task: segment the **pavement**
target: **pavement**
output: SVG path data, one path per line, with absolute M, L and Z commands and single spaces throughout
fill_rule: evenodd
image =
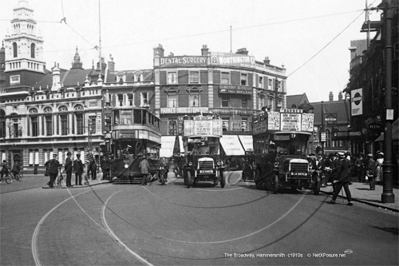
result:
M 353 182 L 349 187 L 351 194 L 353 202 L 359 202 L 384 209 L 390 210 L 395 212 L 399 212 L 399 189 L 396 187 L 393 188 L 394 199 L 394 203 L 383 203 L 381 199 L 383 191 L 383 185 L 376 185 L 374 190 L 370 190 L 369 184 L 367 183 Z M 333 190 L 332 186 L 321 187 L 322 192 L 332 195 Z M 346 195 L 343 189 L 342 189 L 337 200 L 338 203 L 339 198 L 345 198 L 346 201 Z

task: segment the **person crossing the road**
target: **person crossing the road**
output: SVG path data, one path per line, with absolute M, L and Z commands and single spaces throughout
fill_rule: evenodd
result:
M 61 168 L 61 165 L 57 159 L 57 155 L 55 154 L 53 154 L 53 159 L 51 159 L 45 163 L 45 166 L 49 168 L 49 173 L 50 179 L 48 183 L 46 184 L 51 188 L 55 187 L 54 186 L 54 182 L 56 179 L 58 175 L 59 168 Z
M 335 202 L 342 188 L 344 188 L 347 197 L 348 203 L 347 205 L 351 206 L 353 205 L 352 200 L 351 193 L 349 188 L 350 178 L 350 165 L 349 160 L 344 156 L 346 155 L 342 152 L 338 152 L 339 159 L 337 167 L 338 172 L 337 173 L 337 180 L 334 186 L 334 190 L 332 199 L 328 202 L 331 204 L 335 204 Z

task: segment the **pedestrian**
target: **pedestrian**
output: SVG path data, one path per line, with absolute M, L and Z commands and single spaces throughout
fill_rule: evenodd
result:
M 48 183 L 46 184 L 51 188 L 55 187 L 54 186 L 54 182 L 56 179 L 58 175 L 59 168 L 61 168 L 61 165 L 57 159 L 57 155 L 55 154 L 53 154 L 53 159 L 51 159 L 45 163 L 45 166 L 49 168 L 49 175 L 50 179 Z
M 355 165 L 355 170 L 358 181 L 358 182 L 363 183 L 364 181 L 364 161 L 363 154 L 360 154 L 356 156 Z
M 376 168 L 376 164 L 373 158 L 373 156 L 371 153 L 367 155 L 368 159 L 366 166 L 366 173 L 370 187 L 370 190 L 375 190 L 375 184 Z
M 88 167 L 88 179 L 90 176 L 92 180 L 96 180 L 97 176 L 97 165 L 95 160 L 94 157 L 91 157 Z M 90 173 L 92 175 L 89 175 L 89 171 Z
M 73 167 L 75 174 L 75 185 L 82 185 L 82 175 L 84 170 L 82 161 L 80 159 L 80 154 L 77 154 L 77 157 L 75 161 L 74 162 Z
M 147 186 L 147 178 L 148 180 L 150 175 L 149 170 L 149 165 L 148 161 L 146 157 L 146 155 L 144 155 L 144 157 L 141 161 L 139 165 L 139 167 L 141 170 L 141 171 L 143 178 L 141 185 L 145 186 L 146 184 Z
M 101 167 L 103 174 L 103 180 L 109 180 L 110 165 L 110 161 L 109 159 L 108 154 L 107 154 L 103 156 L 101 162 Z
M 349 161 L 349 171 L 350 183 L 349 182 L 350 186 L 352 183 L 352 179 L 354 175 L 354 163 L 350 152 L 348 151 L 346 151 L 345 154 L 346 159 Z
M 6 160 L 3 160 L 2 164 L 1 165 L 1 171 L 0 169 L 1 178 L 6 177 L 8 175 L 9 171 L 9 169 L 8 164 Z
M 376 180 L 375 180 L 377 184 L 382 184 L 383 182 L 383 167 L 384 157 L 384 153 L 383 153 L 379 151 L 376 156 Z
M 323 161 L 323 172 L 325 177 L 324 180 L 324 186 L 329 185 L 329 183 L 332 183 L 331 176 L 331 166 L 333 158 L 333 154 L 331 152 L 329 155 L 325 154 Z
M 333 181 L 336 181 L 338 179 L 339 163 L 338 153 L 334 153 L 332 156 L 331 165 L 330 163 L 331 168 L 331 172 L 330 179 L 333 184 L 336 183 Z
M 342 152 L 337 153 L 339 157 L 338 164 L 337 179 L 335 183 L 334 188 L 333 196 L 329 203 L 334 204 L 337 198 L 340 191 L 341 191 L 342 187 L 344 188 L 348 203 L 347 205 L 351 206 L 353 205 L 351 195 L 351 193 L 349 189 L 350 177 L 350 165 L 349 160 L 344 156 L 346 155 Z
M 67 157 L 65 161 L 65 165 L 66 179 L 66 186 L 68 187 L 72 187 L 71 180 L 72 175 L 72 171 L 73 165 L 71 157 L 71 152 L 67 152 Z
M 20 172 L 20 166 L 19 161 L 16 161 L 16 163 L 15 161 L 11 172 L 13 173 L 14 177 L 16 177 Z M 21 181 L 21 179 L 18 180 Z

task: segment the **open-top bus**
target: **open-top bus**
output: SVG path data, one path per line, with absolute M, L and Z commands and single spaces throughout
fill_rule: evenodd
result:
M 224 168 L 223 163 L 220 157 L 220 138 L 222 135 L 222 121 L 211 116 L 204 116 L 200 115 L 192 118 L 184 120 L 184 134 L 183 138 L 185 153 L 185 163 L 183 167 L 183 173 L 184 181 L 187 187 L 194 186 L 200 181 L 209 181 L 213 182 L 215 186 L 220 182 L 222 189 L 225 185 L 225 181 L 223 177 L 223 172 Z
M 154 179 L 157 178 L 159 167 L 159 152 L 161 144 L 161 139 L 159 118 L 157 117 L 146 108 L 134 108 L 130 107 L 111 111 L 111 124 L 112 132 L 106 138 L 107 143 L 106 147 L 107 151 L 112 156 L 112 175 L 114 183 L 141 183 L 143 176 L 139 167 L 140 162 L 146 156 L 150 166 L 150 172 Z
M 307 146 L 309 139 L 313 131 L 314 113 L 304 113 L 302 109 L 284 109 L 279 112 L 264 112 L 253 118 L 253 134 L 254 152 L 253 157 L 249 160 L 243 173 L 248 174 L 248 169 L 251 169 L 256 187 L 260 189 L 271 189 L 275 194 L 280 187 L 288 187 L 293 190 L 302 189 L 312 189 L 314 194 L 318 194 L 320 190 L 320 179 L 316 172 L 311 169 L 312 165 L 310 160 L 307 155 Z

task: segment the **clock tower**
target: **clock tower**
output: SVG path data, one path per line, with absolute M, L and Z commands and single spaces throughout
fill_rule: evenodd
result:
M 28 0 L 18 0 L 18 5 L 13 10 L 13 18 L 11 21 L 11 31 L 7 33 L 4 40 L 5 50 L 5 63 L 6 87 L 18 87 L 31 86 L 43 77 L 45 72 L 45 63 L 43 60 L 43 40 L 37 33 L 36 22 L 33 15 L 33 9 L 29 7 Z

